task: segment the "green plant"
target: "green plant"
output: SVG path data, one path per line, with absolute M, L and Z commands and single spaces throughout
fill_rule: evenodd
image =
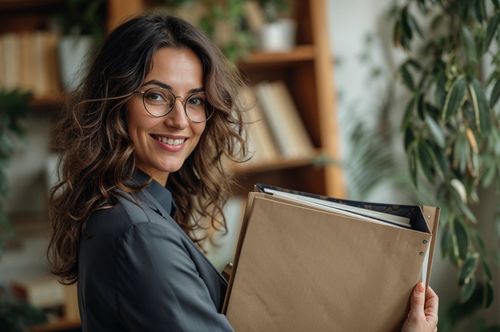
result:
M 8 237 L 12 235 L 12 230 L 6 215 L 3 204 L 8 192 L 5 170 L 13 152 L 15 140 L 23 135 L 23 128 L 21 123 L 28 110 L 28 99 L 30 94 L 16 90 L 8 91 L 0 90 L 0 249 L 2 248 L 5 241 Z
M 245 2 L 240 0 L 225 0 L 216 2 L 208 0 L 162 0 L 163 6 L 167 13 L 177 15 L 185 19 L 201 29 L 218 45 L 229 60 L 235 62 L 248 54 L 254 43 L 253 37 L 246 27 L 245 14 Z
M 105 31 L 106 9 L 106 0 L 65 0 L 60 10 L 55 16 L 55 22 L 60 29 L 62 34 L 67 35 L 91 35 L 97 45 L 103 38 Z
M 263 11 L 265 18 L 267 22 L 273 22 L 281 18 L 285 17 L 289 17 L 291 13 L 291 0 L 258 0 L 259 3 Z
M 418 190 L 429 189 L 436 194 L 428 198 L 441 206 L 441 242 L 442 252 L 457 268 L 458 283 L 461 291 L 459 305 L 469 306 L 469 312 L 490 306 L 493 299 L 493 284 L 487 249 L 477 227 L 479 222 L 470 207 L 479 202 L 479 188 L 495 186 L 497 193 L 500 188 L 500 92 L 500 31 L 500 0 L 402 0 L 394 4 L 391 12 L 394 18 L 394 43 L 406 51 L 406 59 L 399 68 L 400 76 L 410 95 L 401 126 L 411 177 Z
M 19 332 L 26 331 L 26 328 L 33 325 L 43 323 L 47 321 L 47 318 L 44 312 L 30 305 L 29 303 L 14 299 L 6 294 L 5 292 L 0 290 L 0 331 L 9 332 Z

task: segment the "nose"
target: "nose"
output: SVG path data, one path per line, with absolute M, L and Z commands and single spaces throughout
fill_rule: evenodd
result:
M 185 128 L 189 125 L 189 121 L 186 115 L 184 108 L 184 106 L 181 100 L 177 99 L 175 102 L 174 107 L 170 113 L 166 116 L 164 121 L 167 126 L 169 127 L 181 129 Z

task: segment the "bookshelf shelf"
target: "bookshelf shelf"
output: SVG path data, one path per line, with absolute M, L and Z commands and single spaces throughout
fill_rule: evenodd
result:
M 17 12 L 28 9 L 37 9 L 55 6 L 62 4 L 65 0 L 2 0 L 0 3 L 0 11 L 13 11 Z
M 240 68 L 244 69 L 261 66 L 263 67 L 267 66 L 286 65 L 292 64 L 297 62 L 310 61 L 314 59 L 314 45 L 301 45 L 296 47 L 289 52 L 256 52 L 252 53 L 246 58 L 239 63 Z
M 29 331 L 30 332 L 43 332 L 56 331 L 60 331 L 79 328 L 81 323 L 79 319 L 64 319 L 53 322 L 52 322 L 45 324 L 32 327 Z
M 272 172 L 317 164 L 323 160 L 323 151 L 318 148 L 312 155 L 308 156 L 293 158 L 289 158 L 279 157 L 275 159 L 269 161 L 265 161 L 256 163 L 252 163 L 234 164 L 230 169 L 236 176 L 243 175 L 250 173 L 255 174 L 259 173 Z
M 63 94 L 58 96 L 52 96 L 40 97 L 32 99 L 30 103 L 30 107 L 38 111 L 38 110 L 47 111 L 52 111 L 56 109 L 60 109 L 64 104 L 66 100 L 66 98 Z

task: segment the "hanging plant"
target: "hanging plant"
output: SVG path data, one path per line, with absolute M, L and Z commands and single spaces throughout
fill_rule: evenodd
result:
M 413 182 L 416 187 L 432 187 L 436 197 L 429 197 L 429 201 L 441 205 L 441 242 L 442 252 L 456 267 L 461 302 L 474 309 L 490 307 L 493 299 L 493 281 L 486 248 L 477 227 L 480 222 L 470 207 L 479 202 L 479 189 L 495 187 L 498 194 L 500 186 L 500 55 L 498 51 L 500 44 L 500 0 L 404 0 L 396 3 L 392 9 L 394 19 L 394 44 L 405 51 L 405 60 L 399 68 L 399 74 L 410 95 L 401 127 L 404 137 L 404 145 Z

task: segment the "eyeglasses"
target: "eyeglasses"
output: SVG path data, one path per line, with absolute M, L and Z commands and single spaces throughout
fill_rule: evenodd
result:
M 203 92 L 197 92 L 187 95 L 182 100 L 182 96 L 176 96 L 171 90 L 157 87 L 153 87 L 143 91 L 135 91 L 135 93 L 142 94 L 143 103 L 146 110 L 152 117 L 162 117 L 168 114 L 174 109 L 176 101 L 179 97 L 183 103 L 184 110 L 187 117 L 191 122 L 200 123 L 207 121 L 213 115 L 213 110 L 206 100 L 206 94 Z

